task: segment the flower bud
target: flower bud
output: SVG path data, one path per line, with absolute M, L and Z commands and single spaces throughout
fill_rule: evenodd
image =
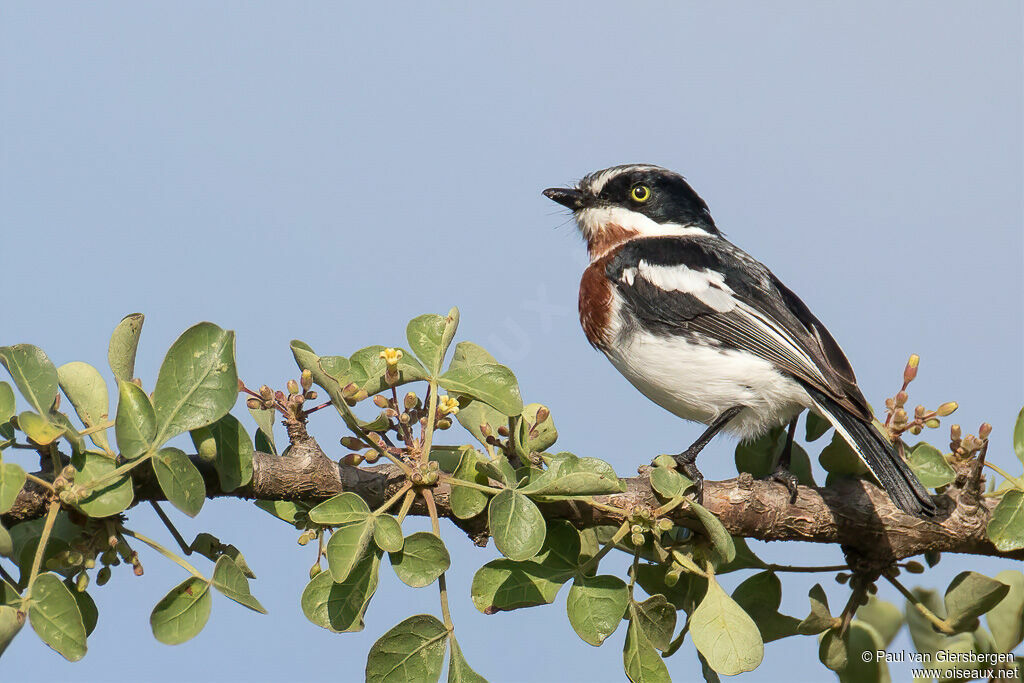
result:
M 287 389 L 290 395 L 298 395 L 300 390 L 298 382 L 293 379 L 289 379 L 287 383 Z
M 133 571 L 134 575 L 138 577 L 144 575 L 144 569 L 141 563 L 134 563 L 133 566 Z
M 924 572 L 924 568 L 922 564 L 916 561 L 910 561 L 905 564 L 905 568 L 908 573 L 915 574 L 921 574 Z
M 677 565 L 673 565 L 664 575 L 664 583 L 669 587 L 675 586 L 679 580 L 683 569 Z
M 417 408 L 419 403 L 419 400 L 415 393 L 410 391 L 404 396 L 403 401 L 403 405 L 406 411 L 411 411 Z
M 76 474 L 77 470 L 71 465 L 67 465 L 61 470 L 60 476 L 69 481 L 73 480 Z
M 961 428 L 959 424 L 953 424 L 950 428 L 950 437 L 952 441 L 959 441 L 962 437 L 962 433 Z
M 402 424 L 407 425 L 411 423 L 411 417 L 408 412 L 404 412 L 399 415 L 399 420 Z
M 260 388 L 259 392 L 261 397 L 266 401 L 271 401 L 274 397 L 274 393 L 272 389 L 268 386 L 264 384 Z
M 257 410 L 262 409 L 263 406 L 262 401 L 256 398 L 248 398 L 246 402 L 247 407 L 251 410 Z
M 631 527 L 631 531 L 633 534 L 637 534 L 641 533 L 645 530 L 644 529 L 641 525 L 637 524 L 633 524 Z
M 631 538 L 632 544 L 635 546 L 639 546 L 644 544 L 645 539 L 643 533 L 632 533 Z
M 300 383 L 303 391 L 308 391 L 312 388 L 313 379 L 311 371 L 307 368 L 302 370 L 300 377 Z
M 442 418 L 437 420 L 436 428 L 440 430 L 444 430 L 449 429 L 452 425 L 452 421 L 448 418 Z
M 310 540 L 307 534 L 305 532 L 298 537 L 297 542 L 300 546 L 304 546 L 308 544 L 309 540 Z
M 914 435 L 918 435 L 922 433 L 923 429 L 920 425 L 914 425 L 909 428 L 909 431 Z
M 906 411 L 901 408 L 899 408 L 895 411 L 893 421 L 895 426 L 899 427 L 907 424 L 908 418 Z
M 909 398 L 908 394 L 905 390 L 900 390 L 896 395 L 894 401 L 896 407 L 902 408 L 906 403 Z
M 487 423 L 482 423 L 479 427 L 482 435 L 486 438 L 493 436 L 493 432 L 491 426 Z
M 947 416 L 951 414 L 957 410 L 958 406 L 958 402 L 952 401 L 954 402 L 947 402 L 942 404 L 937 408 L 936 412 L 938 416 L 943 417 Z
M 83 566 L 87 569 L 93 569 L 96 564 L 95 557 L 88 557 L 83 561 Z
M 368 393 L 365 389 L 361 389 L 356 392 L 354 399 L 357 402 L 364 400 L 368 397 Z
M 988 423 L 984 423 L 979 427 L 978 436 L 982 439 L 988 439 L 992 431 L 992 425 Z
M 373 403 L 379 408 L 388 408 L 388 400 L 382 395 L 378 394 L 373 397 Z
M 906 385 L 913 381 L 916 377 L 920 358 L 917 354 L 912 354 L 909 359 L 904 371 L 904 385 Z
M 836 573 L 835 579 L 837 583 L 842 584 L 846 584 L 850 578 L 850 574 L 844 572 Z
M 358 385 L 354 382 L 350 382 L 342 388 L 342 396 L 346 399 L 354 399 L 359 391 Z
M 915 419 L 919 419 L 923 417 L 926 411 L 925 407 L 922 405 L 917 405 L 914 411 Z
M 350 466 L 354 467 L 360 465 L 364 459 L 362 455 L 358 453 L 350 453 L 343 457 L 341 461 L 343 465 Z
M 350 436 L 346 436 L 341 438 L 340 443 L 346 448 L 354 450 L 357 450 L 363 447 L 363 443 L 357 438 Z
M 77 551 L 71 551 L 67 553 L 67 564 L 72 566 L 76 566 L 80 565 L 84 561 L 84 557 L 82 553 Z
M 312 579 L 314 578 L 322 572 L 322 569 L 319 563 L 312 565 L 309 571 L 309 578 Z
M 83 571 L 84 572 L 79 573 L 76 579 L 75 586 L 76 590 L 81 593 L 87 589 L 89 582 L 89 578 L 87 573 Z
M 316 400 L 318 396 L 317 392 L 313 390 L 309 390 L 304 393 L 304 398 L 308 400 Z
M 372 464 L 376 463 L 379 459 L 380 455 L 379 452 L 371 448 L 363 452 L 363 458 L 367 463 Z
M 383 409 L 382 414 L 388 418 L 397 418 L 399 415 L 398 411 L 392 408 L 388 408 L 384 410 Z
M 96 582 L 97 586 L 102 586 L 106 584 L 109 580 L 112 572 L 108 566 L 104 566 L 98 571 L 96 578 Z
M 940 420 L 937 418 L 930 418 L 924 422 L 925 426 L 929 428 L 938 428 L 940 425 Z
M 497 431 L 500 436 L 505 437 L 509 437 L 509 430 L 506 424 L 499 426 Z
M 662 518 L 657 521 L 657 526 L 659 530 L 664 532 L 668 531 L 672 529 L 674 525 L 670 519 L 666 518 Z

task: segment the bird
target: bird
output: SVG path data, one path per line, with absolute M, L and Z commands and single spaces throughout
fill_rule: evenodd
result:
M 695 483 L 700 497 L 703 478 L 695 464 L 698 454 L 722 430 L 746 441 L 763 435 L 775 427 L 788 425 L 786 443 L 772 478 L 785 484 L 794 501 L 797 493 L 795 476 L 788 470 L 797 418 L 807 408 L 823 416 L 861 459 L 899 509 L 918 517 L 932 517 L 937 509 L 932 498 L 890 442 L 872 423 L 873 417 L 847 357 L 823 323 L 767 267 L 726 239 L 716 225 L 706 203 L 680 174 L 653 164 L 626 164 L 590 173 L 574 186 L 547 188 L 543 195 L 571 210 L 588 249 L 589 263 L 582 275 L 579 293 L 579 318 L 586 337 L 641 394 L 680 418 L 708 425 L 701 436 L 675 458 L 676 467 Z

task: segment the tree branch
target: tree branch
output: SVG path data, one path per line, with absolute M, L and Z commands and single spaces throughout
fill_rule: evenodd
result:
M 963 553 L 1024 560 L 1024 550 L 1001 552 L 988 540 L 985 530 L 996 500 L 973 497 L 957 482 L 938 501 L 943 513 L 933 521 L 918 519 L 901 512 L 880 489 L 863 480 L 841 480 L 826 488 L 800 487 L 795 502 L 789 503 L 787 489 L 776 483 L 756 480 L 746 473 L 734 479 L 704 483 L 703 505 L 718 517 L 732 535 L 767 541 L 797 541 L 838 544 L 879 566 L 928 551 Z M 367 467 L 349 467 L 329 459 L 311 436 L 293 444 L 288 456 L 254 453 L 252 483 L 228 493 L 221 489 L 214 467 L 197 456 L 191 457 L 204 476 L 208 498 L 229 497 L 269 500 L 289 500 L 315 503 L 347 490 L 364 497 L 371 509 L 384 503 L 405 481 L 398 467 L 390 464 Z M 576 502 L 540 503 L 546 518 L 567 520 L 580 528 L 621 524 L 623 517 L 611 511 Z M 628 511 L 637 506 L 657 507 L 661 504 L 651 488 L 646 467 L 639 468 L 639 476 L 627 479 L 626 493 L 594 497 L 598 502 Z M 5 527 L 43 516 L 46 510 L 45 487 L 29 480 L 2 521 Z M 452 513 L 449 502 L 450 487 L 443 482 L 433 489 L 438 512 L 464 531 L 479 545 L 484 545 L 488 536 L 485 514 L 470 520 L 458 520 Z M 166 500 L 148 467 L 136 474 L 135 501 Z M 677 524 L 701 528 L 684 504 L 669 514 Z M 418 497 L 409 514 L 428 515 L 423 499 Z

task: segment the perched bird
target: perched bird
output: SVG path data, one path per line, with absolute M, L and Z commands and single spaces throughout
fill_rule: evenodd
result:
M 872 415 L 847 358 L 828 330 L 769 269 L 721 236 L 706 204 L 681 175 L 653 165 L 622 165 L 589 174 L 574 188 L 549 188 L 543 194 L 571 210 L 587 244 L 591 262 L 582 275 L 579 298 L 580 321 L 588 340 L 645 396 L 679 417 L 710 425 L 688 449 L 675 457 L 678 467 L 700 486 L 703 479 L 695 465 L 696 456 L 719 431 L 726 430 L 743 439 L 757 438 L 773 427 L 788 424 L 788 439 L 774 478 L 785 483 L 795 499 L 797 482 L 788 467 L 797 416 L 808 407 L 824 416 L 857 453 L 897 506 L 911 515 L 930 516 L 936 509 L 931 497 L 887 439 L 872 424 Z

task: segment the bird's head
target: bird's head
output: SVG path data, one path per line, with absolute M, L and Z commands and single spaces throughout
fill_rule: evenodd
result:
M 664 168 L 650 165 L 632 164 L 613 167 L 592 173 L 583 178 L 576 187 L 545 189 L 544 195 L 570 209 L 587 243 L 591 261 L 596 260 L 622 242 L 637 237 L 676 235 L 719 235 L 706 204 L 680 175 Z

